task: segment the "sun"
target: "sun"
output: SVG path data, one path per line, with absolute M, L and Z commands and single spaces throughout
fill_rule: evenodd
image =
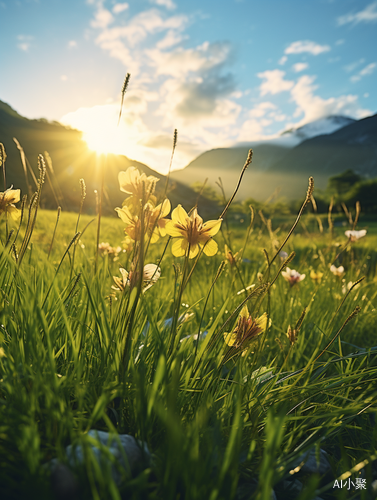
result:
M 119 106 L 111 105 L 100 105 L 89 108 L 79 108 L 76 112 L 65 115 L 61 121 L 66 124 L 83 131 L 82 139 L 87 143 L 89 149 L 99 154 L 125 154 L 126 150 L 133 144 L 135 138 L 130 133 L 122 120 L 118 127 Z
M 90 124 L 85 127 L 82 138 L 87 144 L 88 148 L 98 154 L 107 154 L 111 153 L 115 154 L 119 154 L 119 150 L 122 149 L 119 144 L 119 132 L 116 128 L 111 126 L 107 123 L 103 128 L 95 125 L 97 124 L 90 125 Z

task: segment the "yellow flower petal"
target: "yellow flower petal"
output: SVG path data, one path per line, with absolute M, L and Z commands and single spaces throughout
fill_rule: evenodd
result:
M 17 221 L 18 220 L 19 220 L 21 213 L 21 211 L 12 205 L 9 205 L 6 210 L 9 213 L 13 220 Z
M 242 317 L 247 319 L 249 317 L 249 313 L 246 303 L 241 310 L 241 313 L 240 311 L 239 317 L 243 318 Z
M 256 322 L 258 326 L 262 331 L 263 332 L 266 330 L 267 326 L 268 317 L 267 313 L 265 313 L 257 319 Z M 271 319 L 269 322 L 269 327 L 271 323 Z
M 9 189 L 7 189 L 4 194 L 4 202 L 7 204 L 12 204 L 16 203 L 20 201 L 20 189 L 15 190 Z
M 229 332 L 231 333 L 224 333 L 224 339 L 227 345 L 231 347 L 236 343 L 237 336 L 235 333 Z
M 172 251 L 173 255 L 177 257 L 184 256 L 186 252 L 188 245 L 188 241 L 182 238 L 178 238 L 173 244 L 172 247 Z
M 188 215 L 184 208 L 179 204 L 172 212 L 172 214 L 171 216 L 173 221 L 175 221 L 183 225 L 187 224 L 186 223 L 186 219 L 188 218 Z
M 183 230 L 177 227 L 175 222 L 172 220 L 168 221 L 167 222 L 165 228 L 166 233 L 171 236 L 174 237 L 184 237 L 186 233 L 185 230 Z
M 130 212 L 126 206 L 125 205 L 122 209 L 118 208 L 115 208 L 115 212 L 116 211 L 118 215 L 124 223 L 129 224 L 132 222 L 132 216 Z
M 203 228 L 205 232 L 205 234 L 209 236 L 213 236 L 216 235 L 220 228 L 221 227 L 222 219 L 217 219 L 219 220 L 212 220 L 208 221 L 203 224 Z
M 197 244 L 195 244 L 190 247 L 189 257 L 190 259 L 195 258 L 199 251 L 199 245 Z
M 218 249 L 218 245 L 213 239 L 209 239 L 211 240 L 208 240 L 203 249 L 204 253 L 208 256 L 213 256 L 217 253 Z

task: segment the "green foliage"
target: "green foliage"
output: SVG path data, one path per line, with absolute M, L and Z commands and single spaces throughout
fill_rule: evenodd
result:
M 284 481 L 295 475 L 295 461 L 308 449 L 326 449 L 332 460 L 330 476 L 299 476 L 307 487 L 305 499 L 315 498 L 317 488 L 331 492 L 334 480 L 368 457 L 377 444 L 373 421 L 376 413 L 377 342 L 375 328 L 377 234 L 350 245 L 339 227 L 333 234 L 319 233 L 312 215 L 308 213 L 284 249 L 297 254 L 289 265 L 307 276 L 304 281 L 291 287 L 280 275 L 283 263 L 279 256 L 269 265 L 285 234 L 272 217 L 269 227 L 251 228 L 248 240 L 244 229 L 231 225 L 216 236 L 221 251 L 214 257 L 201 256 L 197 262 L 173 257 L 162 239 L 148 247 L 147 262 L 160 263 L 161 277 L 145 294 L 136 289 L 116 292 L 110 288 L 121 267 L 129 270 L 132 256 L 127 253 L 99 255 L 96 269 L 96 229 L 87 216 L 82 214 L 78 230 L 84 233 L 72 243 L 78 216 L 62 212 L 50 257 L 48 253 L 57 216 L 54 212 L 40 211 L 21 265 L 16 262 L 10 248 L 4 246 L 5 223 L 0 224 L 2 243 L 0 250 L 0 492 L 7 498 L 51 498 L 49 479 L 44 464 L 56 456 L 63 460 L 65 448 L 69 443 L 86 445 L 90 428 L 130 434 L 147 443 L 154 456 L 152 466 L 133 478 L 125 475 L 120 486 L 115 485 L 108 471 L 102 470 L 90 454 L 78 472 L 81 498 L 188 499 L 234 499 L 254 484 L 255 498 L 270 499 L 271 488 L 280 491 Z M 224 334 L 235 329 L 244 300 L 253 319 L 267 312 L 272 326 L 250 343 L 244 355 L 224 342 Z M 124 224 L 119 220 L 103 217 L 100 238 L 115 246 L 122 242 Z M 296 341 L 292 346 L 287 337 L 288 326 L 295 327 L 305 307 L 306 313 Z M 333 276 L 328 267 L 333 262 L 346 268 L 344 277 Z M 225 242 L 233 249 L 234 261 L 223 266 Z M 366 279 L 347 294 L 347 284 L 367 275 Z M 310 270 L 324 272 L 321 282 L 310 280 Z M 346 323 L 356 306 L 361 308 L 358 315 Z M 177 319 L 184 313 L 192 314 L 184 322 Z M 373 473 L 367 468 L 366 477 L 370 485 Z

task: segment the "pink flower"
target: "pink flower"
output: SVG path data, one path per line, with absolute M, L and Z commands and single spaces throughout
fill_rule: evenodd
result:
M 288 267 L 287 266 L 286 270 L 281 273 L 285 280 L 289 282 L 291 286 L 301 281 L 305 278 L 306 274 L 301 274 L 297 271 Z

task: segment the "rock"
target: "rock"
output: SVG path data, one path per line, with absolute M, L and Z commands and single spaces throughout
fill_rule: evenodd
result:
M 90 430 L 87 434 L 96 441 L 96 444 L 89 442 L 88 446 L 99 464 L 103 467 L 109 466 L 115 483 L 119 486 L 124 476 L 133 476 L 143 469 L 150 465 L 151 457 L 150 453 L 146 444 L 142 445 L 132 436 L 125 434 L 112 434 L 104 431 Z M 85 459 L 84 448 L 82 445 L 75 446 L 69 445 L 66 450 L 68 464 L 72 469 L 83 464 Z M 56 475 L 55 481 L 59 481 L 67 472 L 64 468 L 70 470 L 56 459 L 52 459 L 49 464 L 51 470 L 52 478 Z
M 51 474 L 51 485 L 55 500 L 79 500 L 79 487 L 78 482 L 72 471 L 65 465 L 61 463 L 57 463 L 53 468 Z

